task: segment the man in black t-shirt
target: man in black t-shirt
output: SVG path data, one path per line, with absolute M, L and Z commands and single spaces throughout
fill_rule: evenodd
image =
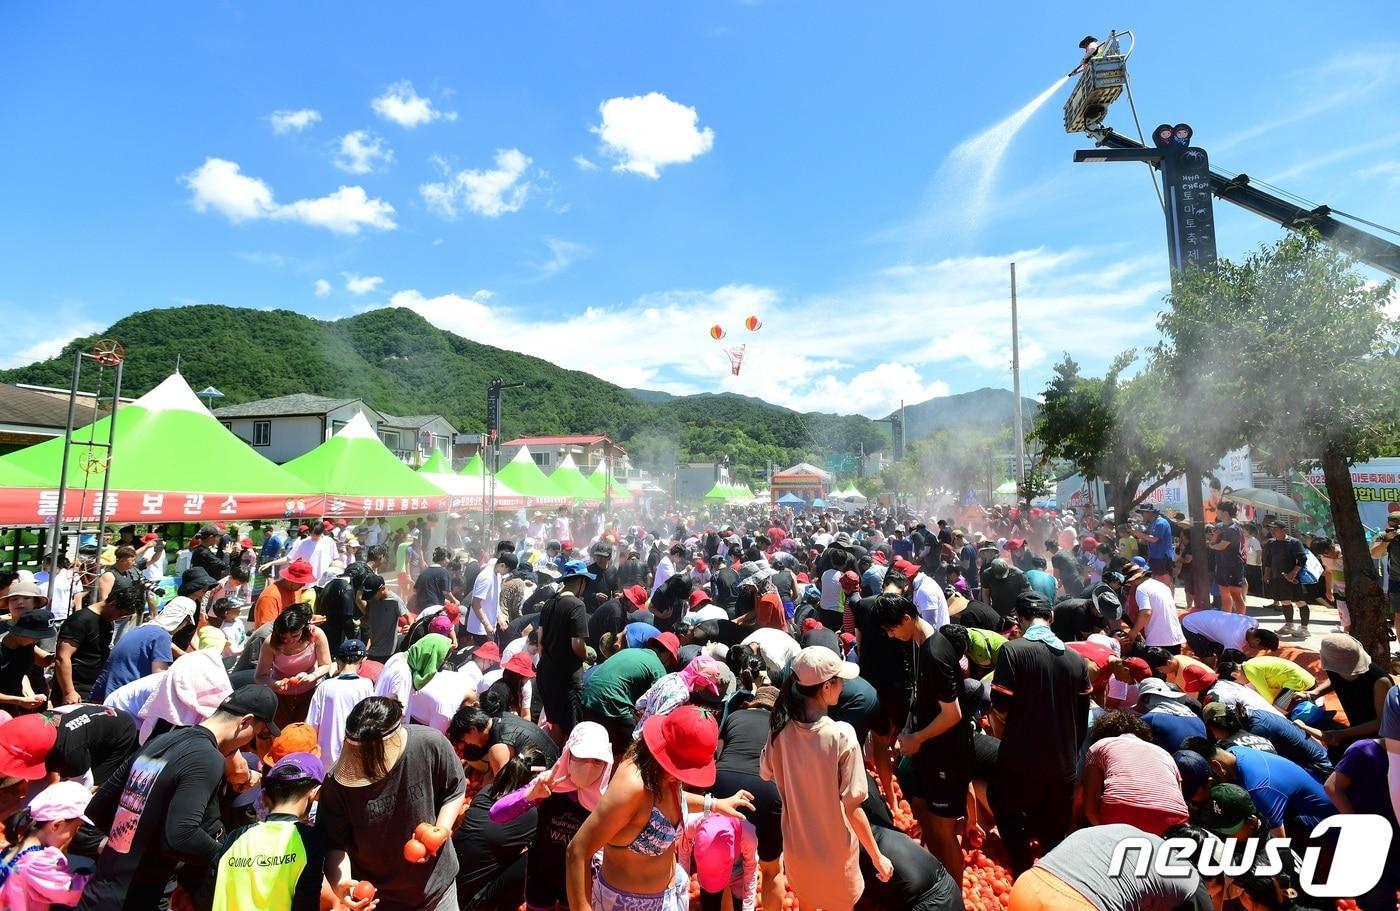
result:
M 992 680 L 993 731 L 1002 738 L 998 755 L 999 777 L 989 793 L 1000 832 L 1016 876 L 1031 867 L 1030 839 L 1038 838 L 1042 856 L 1062 841 L 1070 829 L 1079 750 L 1086 734 L 1091 684 L 1087 662 L 1056 636 L 1050 625 L 1054 613 L 1049 603 L 1038 592 L 1026 591 L 1017 596 L 1016 611 L 1025 634 L 1002 645 Z
M 716 605 L 724 608 L 731 618 L 735 615 L 738 593 L 739 575 L 724 557 L 717 555 L 710 559 L 712 598 Z
M 138 611 L 144 601 L 144 591 L 138 587 L 115 588 L 106 599 L 81 608 L 66 619 L 59 630 L 55 661 L 54 690 L 54 705 L 76 704 L 88 699 L 94 682 L 110 654 L 114 623 Z
M 932 831 L 925 831 L 926 842 L 956 881 L 960 881 L 964 863 L 958 836 L 958 822 L 964 815 L 973 766 L 972 727 L 964 717 L 960 701 L 963 676 L 955 646 L 918 614 L 918 609 L 910 599 L 895 595 L 880 595 L 871 609 L 871 620 L 896 642 L 912 644 L 912 671 L 913 689 L 909 720 L 899 737 L 898 747 L 901 755 L 914 757 L 920 793 L 931 815 Z
M 115 908 L 156 909 L 165 895 L 168 881 L 182 862 L 181 885 L 192 894 L 203 881 L 218 850 L 222 827 L 219 821 L 217 794 L 223 779 L 225 758 L 252 742 L 262 730 L 273 736 L 280 732 L 273 721 L 278 705 L 276 694 L 267 686 L 245 686 L 234 692 L 202 724 L 177 728 L 151 739 L 110 777 L 94 796 L 86 811 L 95 826 L 110 835 L 77 908 L 81 911 L 103 911 Z
M 891 753 L 896 737 L 904 727 L 908 715 L 910 687 L 909 650 L 907 646 L 890 638 L 871 616 L 878 595 L 860 599 L 852 604 L 860 674 L 875 690 L 879 697 L 880 719 L 871 727 L 872 747 L 877 776 L 888 794 L 892 792 L 894 760 Z M 906 575 L 892 568 L 885 576 L 883 593 L 899 596 L 908 581 Z
M 1003 634 L 1009 625 L 1006 619 L 999 614 L 987 604 L 977 600 L 966 601 L 960 610 L 954 610 L 954 603 L 951 598 L 949 602 L 951 621 L 966 627 L 980 629 Z
M 551 723 L 550 735 L 561 746 L 580 718 L 582 691 L 582 666 L 586 653 L 589 632 L 587 612 L 581 597 L 587 584 L 595 579 L 591 568 L 581 561 L 569 561 L 560 579 L 558 592 L 542 605 L 539 618 L 540 648 L 536 685 L 546 716 Z
M 432 554 L 432 565 L 420 574 L 414 584 L 415 601 L 414 614 L 421 613 L 429 607 L 444 604 L 446 596 L 452 593 L 452 576 L 446 565 L 452 556 L 445 547 L 436 547 Z
M 1389 615 L 1397 630 L 1400 630 L 1400 512 L 1390 512 L 1387 517 L 1386 529 L 1376 535 L 1370 546 L 1370 554 L 1373 559 L 1385 558 Z
M 1007 617 L 1013 614 L 1016 599 L 1019 593 L 1030 588 L 1029 583 L 1022 571 L 1000 557 L 991 560 L 982 570 L 981 583 L 983 598 L 1000 616 Z
M 1242 529 L 1235 522 L 1237 508 L 1235 504 L 1227 501 L 1219 504 L 1217 510 L 1226 520 L 1216 526 L 1215 534 L 1209 541 L 1209 546 L 1215 556 L 1214 576 L 1221 595 L 1221 607 L 1225 612 L 1245 614 L 1244 573 L 1246 553 Z
M 226 556 L 213 549 L 220 544 L 221 534 L 215 525 L 204 525 L 197 534 L 198 544 L 190 553 L 190 568 L 202 568 L 215 580 L 224 579 L 229 573 L 229 562 Z
M 77 778 L 92 772 L 94 785 L 100 787 L 138 748 L 136 724 L 131 717 L 116 709 L 104 706 L 82 705 L 63 713 L 43 712 L 16 718 L 0 726 L 0 742 L 7 747 L 0 751 L 0 777 L 36 780 L 55 773 L 62 778 Z
M 610 598 L 617 589 L 617 570 L 610 565 L 613 558 L 613 545 L 605 540 L 600 540 L 593 544 L 590 550 L 592 561 L 587 568 L 593 577 L 587 580 L 587 584 L 581 597 L 587 610 L 591 612 Z

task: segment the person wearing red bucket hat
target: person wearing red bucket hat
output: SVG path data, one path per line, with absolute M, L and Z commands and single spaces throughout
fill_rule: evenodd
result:
M 770 734 L 760 760 L 760 777 L 774 781 L 782 798 L 783 858 L 789 884 L 805 905 L 845 911 L 854 907 L 865 889 L 859 862 L 861 845 L 869 856 L 881 881 L 890 879 L 892 863 L 880 852 L 862 805 L 868 793 L 860 746 L 850 724 L 831 720 L 827 711 L 840 700 L 844 680 L 857 676 L 858 668 L 824 646 L 808 646 L 794 658 L 773 713 Z
M 648 719 L 642 734 L 625 753 L 598 805 L 570 843 L 566 857 L 568 901 L 571 908 L 625 908 L 640 911 L 683 911 L 689 907 L 689 878 L 676 862 L 676 843 L 683 826 L 683 811 L 689 803 L 733 817 L 749 802 L 747 791 L 718 802 L 698 794 L 682 794 L 683 785 L 702 790 L 712 786 L 717 773 L 714 756 L 719 731 L 715 720 L 695 706 L 682 706 L 669 714 Z M 601 850 L 602 862 L 595 866 L 591 893 L 588 884 L 589 861 Z

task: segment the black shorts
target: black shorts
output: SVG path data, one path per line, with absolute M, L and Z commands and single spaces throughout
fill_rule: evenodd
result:
M 907 720 L 909 709 L 909 693 L 906 687 L 876 687 L 879 705 L 878 711 L 869 726 L 870 732 L 890 739 L 902 731 Z
M 959 746 L 955 750 L 944 744 L 925 745 L 914 758 L 922 797 L 933 815 L 943 818 L 956 819 L 966 815 L 966 798 L 973 775 L 974 751 L 970 741 Z
M 565 685 L 556 687 L 536 687 L 545 716 L 551 724 L 558 726 L 566 737 L 577 726 L 582 714 L 581 702 L 583 689 Z
M 1192 652 L 1198 658 L 1218 657 L 1224 651 L 1224 645 L 1198 633 L 1183 628 L 1183 633 Z
M 1241 587 L 1244 583 L 1244 569 L 1241 567 L 1231 571 L 1222 572 L 1218 570 L 1215 577 L 1216 584 L 1221 587 Z
M 753 796 L 754 810 L 745 812 L 746 819 L 755 827 L 757 838 L 757 854 L 760 861 L 771 862 L 781 858 L 783 847 L 781 823 L 782 819 L 782 800 L 775 783 L 755 774 L 722 769 L 717 771 L 715 783 L 709 791 L 717 798 L 729 797 L 741 790 L 748 790 Z
M 1001 741 L 997 737 L 979 732 L 974 732 L 973 747 L 973 761 L 972 776 L 974 780 L 988 782 L 994 779 L 997 773 L 999 749 Z
M 1324 603 L 1326 600 L 1325 594 L 1327 585 L 1330 584 L 1330 579 L 1324 578 L 1314 583 L 1303 586 L 1306 600 L 1312 603 Z
M 1268 584 L 1268 597 L 1277 602 L 1291 602 L 1304 600 L 1303 588 L 1298 582 L 1289 580 L 1276 573 Z
M 1148 558 L 1149 569 L 1150 575 L 1171 575 L 1175 566 L 1175 562 L 1171 557 Z

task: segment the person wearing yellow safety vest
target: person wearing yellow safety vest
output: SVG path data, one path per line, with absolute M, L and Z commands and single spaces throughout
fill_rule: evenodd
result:
M 213 891 L 209 902 L 201 905 L 215 911 L 237 911 L 256 908 L 260 911 L 319 911 L 323 880 L 324 840 L 307 818 L 310 807 L 317 795 L 324 776 L 322 761 L 312 753 L 302 752 L 283 756 L 261 780 L 262 797 L 269 814 L 264 821 L 239 828 L 227 835 L 213 863 Z

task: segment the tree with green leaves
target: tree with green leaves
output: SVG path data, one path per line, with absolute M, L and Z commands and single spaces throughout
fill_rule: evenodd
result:
M 1085 377 L 1072 357 L 1066 354 L 1043 393 L 1043 401 L 1028 439 L 1040 443 L 1042 468 L 1056 462 L 1068 464 L 1086 479 L 1105 482 L 1116 517 L 1122 519 L 1132 508 L 1181 473 L 1168 461 L 1166 444 L 1172 419 L 1165 394 L 1166 376 L 1150 368 L 1137 376 L 1125 379 L 1124 374 L 1135 361 L 1137 352 L 1129 350 L 1116 357 L 1102 378 Z
M 1394 445 L 1400 425 L 1400 385 L 1395 354 L 1400 324 L 1387 310 L 1394 284 L 1370 281 L 1355 272 L 1353 261 L 1310 235 L 1291 234 L 1236 263 L 1220 260 L 1217 271 L 1179 275 L 1170 308 L 1158 321 L 1164 337 L 1158 354 L 1191 382 L 1182 401 L 1196 428 L 1207 434 L 1235 426 L 1276 464 L 1298 466 L 1320 462 L 1345 571 L 1351 630 L 1376 660 L 1389 661 L 1383 599 L 1356 501 L 1349 467 Z

